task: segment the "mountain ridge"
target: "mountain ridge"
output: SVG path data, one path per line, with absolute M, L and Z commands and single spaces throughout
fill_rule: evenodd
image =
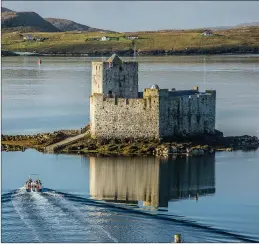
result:
M 4 7 L 1 7 L 1 13 L 2 11 L 1 20 L 2 31 L 9 31 L 32 32 L 65 32 L 74 31 L 97 32 L 115 32 L 112 31 L 100 29 L 77 23 L 71 20 L 66 19 L 52 18 L 45 18 L 41 17 L 38 13 L 31 11 L 14 11 Z
M 59 29 L 58 29 L 50 23 L 42 18 L 42 17 L 35 12 L 17 12 L 13 11 L 9 10 L 11 11 L 6 11 L 2 12 L 1 17 L 1 24 L 2 30 L 20 31 L 23 32 L 29 31 L 40 32 L 59 32 Z
M 50 22 L 50 23 L 61 31 L 65 32 L 72 31 L 79 31 L 96 32 L 100 32 L 102 31 L 106 32 L 110 32 L 112 31 L 106 30 L 95 28 L 85 25 L 75 22 L 71 20 L 66 19 L 54 18 L 45 18 L 46 21 Z

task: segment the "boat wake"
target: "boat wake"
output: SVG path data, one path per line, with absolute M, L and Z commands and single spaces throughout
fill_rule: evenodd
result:
M 119 242 L 112 235 L 100 226 L 98 226 L 98 222 L 90 219 L 87 215 L 87 211 L 83 213 L 70 202 L 58 194 L 53 191 L 47 191 L 42 193 L 38 192 L 28 192 L 23 188 L 20 189 L 9 194 L 2 195 L 2 203 L 10 201 L 15 211 L 26 227 L 31 239 L 30 241 L 37 242 L 63 242 L 64 240 L 72 240 L 72 242 L 84 241 L 87 242 Z
M 120 204 L 107 203 L 81 197 L 68 193 L 60 192 L 45 188 L 43 192 L 27 192 L 23 187 L 14 191 L 2 194 L 2 240 L 6 242 L 112 242 L 172 242 L 173 233 L 182 233 L 185 242 L 257 242 L 252 238 L 207 226 L 189 220 L 185 216 L 170 215 L 156 211 L 144 211 L 132 206 L 128 206 Z

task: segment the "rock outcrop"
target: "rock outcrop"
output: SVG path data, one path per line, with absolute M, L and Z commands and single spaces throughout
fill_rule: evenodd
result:
M 165 157 L 170 155 L 193 156 L 202 156 L 207 154 L 211 154 L 222 151 L 247 150 L 256 150 L 259 146 L 259 139 L 255 136 L 247 136 L 249 135 L 240 136 L 224 137 L 222 132 L 217 131 L 215 135 L 207 136 L 202 138 L 182 139 L 177 139 L 169 141 L 141 139 L 126 138 L 122 140 L 114 139 L 107 139 L 103 140 L 91 138 L 90 135 L 82 137 L 77 141 L 59 149 L 55 153 L 86 154 L 119 155 L 153 155 Z M 1 149 L 3 151 L 23 151 L 28 148 L 33 148 L 44 152 L 44 148 L 67 139 L 67 138 L 72 137 L 85 133 L 89 130 L 89 125 L 79 130 L 62 130 L 51 133 L 42 133 L 35 135 L 1 135 L 2 142 Z

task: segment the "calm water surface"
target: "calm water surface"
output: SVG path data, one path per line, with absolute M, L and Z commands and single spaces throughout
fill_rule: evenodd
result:
M 214 156 L 200 158 L 162 159 L 151 157 L 103 158 L 87 158 L 79 156 L 42 154 L 32 150 L 21 152 L 2 152 L 2 242 L 171 242 L 175 233 L 181 233 L 185 242 L 222 242 L 259 241 L 259 195 L 258 191 L 259 179 L 259 151 L 218 153 Z M 42 57 L 43 63 L 40 67 L 36 64 L 37 57 L 10 57 L 2 59 L 2 134 L 31 134 L 69 128 L 80 128 L 89 122 L 90 74 L 90 61 L 94 58 L 56 58 Z M 259 56 L 242 56 L 178 57 L 139 58 L 139 90 L 156 83 L 162 88 L 189 89 L 197 85 L 202 89 L 217 89 L 217 128 L 223 131 L 225 135 L 240 135 L 245 134 L 256 135 L 259 128 Z M 21 188 L 29 173 L 39 173 L 47 192 L 42 194 L 34 193 L 26 193 Z M 198 192 L 200 198 L 196 201 L 193 196 Z

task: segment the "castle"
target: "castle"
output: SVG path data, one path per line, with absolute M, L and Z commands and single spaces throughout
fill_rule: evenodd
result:
M 114 53 L 106 62 L 92 62 L 92 91 L 90 99 L 90 126 L 91 136 L 97 138 L 116 138 L 120 139 L 127 138 L 168 138 L 176 136 L 195 136 L 214 133 L 215 129 L 216 101 L 216 90 L 207 90 L 204 92 L 200 92 L 198 86 L 191 90 L 175 90 L 161 89 L 156 85 L 146 89 L 142 92 L 138 91 L 138 62 L 124 62 Z

